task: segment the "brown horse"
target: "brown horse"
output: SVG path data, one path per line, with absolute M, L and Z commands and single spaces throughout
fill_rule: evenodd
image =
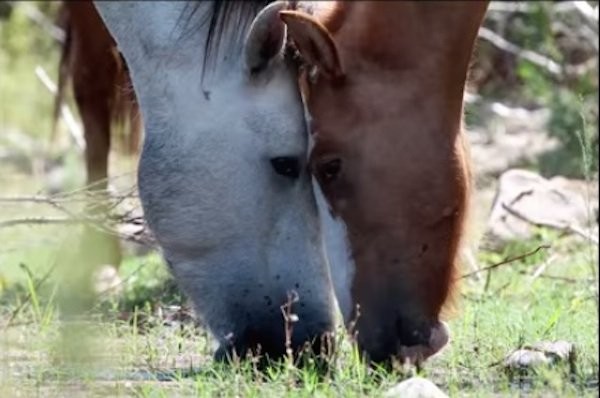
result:
M 343 266 L 332 264 L 333 272 L 348 273 L 348 286 L 336 286 L 336 292 L 347 324 L 356 319 L 355 329 L 360 349 L 376 362 L 397 358 L 403 361 L 421 361 L 439 351 L 449 340 L 447 328 L 440 318 L 450 299 L 455 286 L 457 256 L 466 213 L 470 186 L 469 164 L 462 129 L 463 93 L 473 46 L 487 7 L 487 2 L 470 1 L 464 2 L 361 1 L 357 2 L 316 3 L 313 16 L 304 11 L 282 11 L 281 15 L 298 50 L 311 68 L 301 76 L 301 85 L 312 121 L 311 128 L 314 144 L 310 159 L 310 167 L 324 195 L 333 219 L 343 222 L 350 253 Z
M 123 135 L 129 138 L 125 148 L 130 155 L 137 152 L 142 128 L 135 96 L 126 65 L 119 53 L 115 43 L 91 1 L 67 1 L 62 4 L 59 14 L 59 24 L 65 31 L 65 38 L 62 48 L 59 68 L 58 89 L 55 103 L 54 124 L 58 119 L 59 111 L 64 99 L 65 87 L 70 77 L 72 83 L 75 100 L 83 125 L 85 143 L 85 160 L 87 176 L 87 183 L 91 191 L 104 192 L 107 187 L 109 153 L 111 148 L 111 136 L 115 127 L 123 128 Z M 89 231 L 85 239 L 91 239 L 90 245 L 97 246 L 97 262 L 118 265 L 121 257 L 118 242 L 116 238 Z

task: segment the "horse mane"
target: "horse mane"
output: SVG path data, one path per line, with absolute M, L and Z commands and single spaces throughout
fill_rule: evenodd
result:
M 238 1 L 216 0 L 211 2 L 209 11 L 203 17 L 199 24 L 190 24 L 200 7 L 205 2 L 199 1 L 188 4 L 184 8 L 180 21 L 184 26 L 182 37 L 208 24 L 208 31 L 206 40 L 204 44 L 204 57 L 202 71 L 206 70 L 209 65 L 216 57 L 222 41 L 224 31 L 227 26 L 231 26 L 242 27 L 250 23 L 259 12 L 274 0 L 260 0 Z M 234 39 L 238 42 L 244 39 L 243 35 L 244 29 L 237 29 L 237 37 Z

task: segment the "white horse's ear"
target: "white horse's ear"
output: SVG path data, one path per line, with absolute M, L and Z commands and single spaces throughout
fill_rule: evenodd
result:
M 284 10 L 279 13 L 280 17 L 288 28 L 288 34 L 293 40 L 298 50 L 306 62 L 312 66 L 316 66 L 325 76 L 331 79 L 342 77 L 344 73 L 339 54 L 338 49 L 332 36 L 325 26 L 313 17 L 303 12 L 298 11 Z
M 286 32 L 285 24 L 279 19 L 279 12 L 288 6 L 287 2 L 283 1 L 277 1 L 267 6 L 257 15 L 252 23 L 245 41 L 244 52 L 245 65 L 249 72 L 255 72 L 262 69 L 276 56 L 282 53 L 285 44 Z

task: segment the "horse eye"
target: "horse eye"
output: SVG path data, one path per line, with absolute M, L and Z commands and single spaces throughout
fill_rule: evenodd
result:
M 321 181 L 326 183 L 331 182 L 337 179 L 341 170 L 342 162 L 341 164 L 341 159 L 337 158 L 323 163 L 318 166 L 318 176 Z
M 276 157 L 270 159 L 271 164 L 276 173 L 280 174 L 280 175 L 294 179 L 298 178 L 300 174 L 300 166 L 298 158 L 294 157 Z

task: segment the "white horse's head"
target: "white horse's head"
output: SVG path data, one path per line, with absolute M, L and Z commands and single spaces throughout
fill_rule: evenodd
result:
M 280 306 L 286 303 L 289 292 L 295 291 L 300 299 L 292 306 L 299 319 L 293 326 L 292 345 L 297 346 L 332 329 L 332 292 L 321 243 L 317 212 L 306 164 L 307 141 L 302 103 L 297 89 L 295 69 L 285 54 L 285 28 L 277 15 L 283 4 L 271 4 L 260 12 L 256 2 L 199 2 L 194 5 L 178 2 L 99 2 L 95 4 L 128 64 L 135 90 L 139 98 L 146 134 L 139 166 L 139 189 L 146 218 L 178 283 L 193 300 L 198 313 L 220 343 L 219 355 L 234 347 L 238 353 L 260 345 L 262 352 L 277 357 L 285 352 L 285 325 Z

